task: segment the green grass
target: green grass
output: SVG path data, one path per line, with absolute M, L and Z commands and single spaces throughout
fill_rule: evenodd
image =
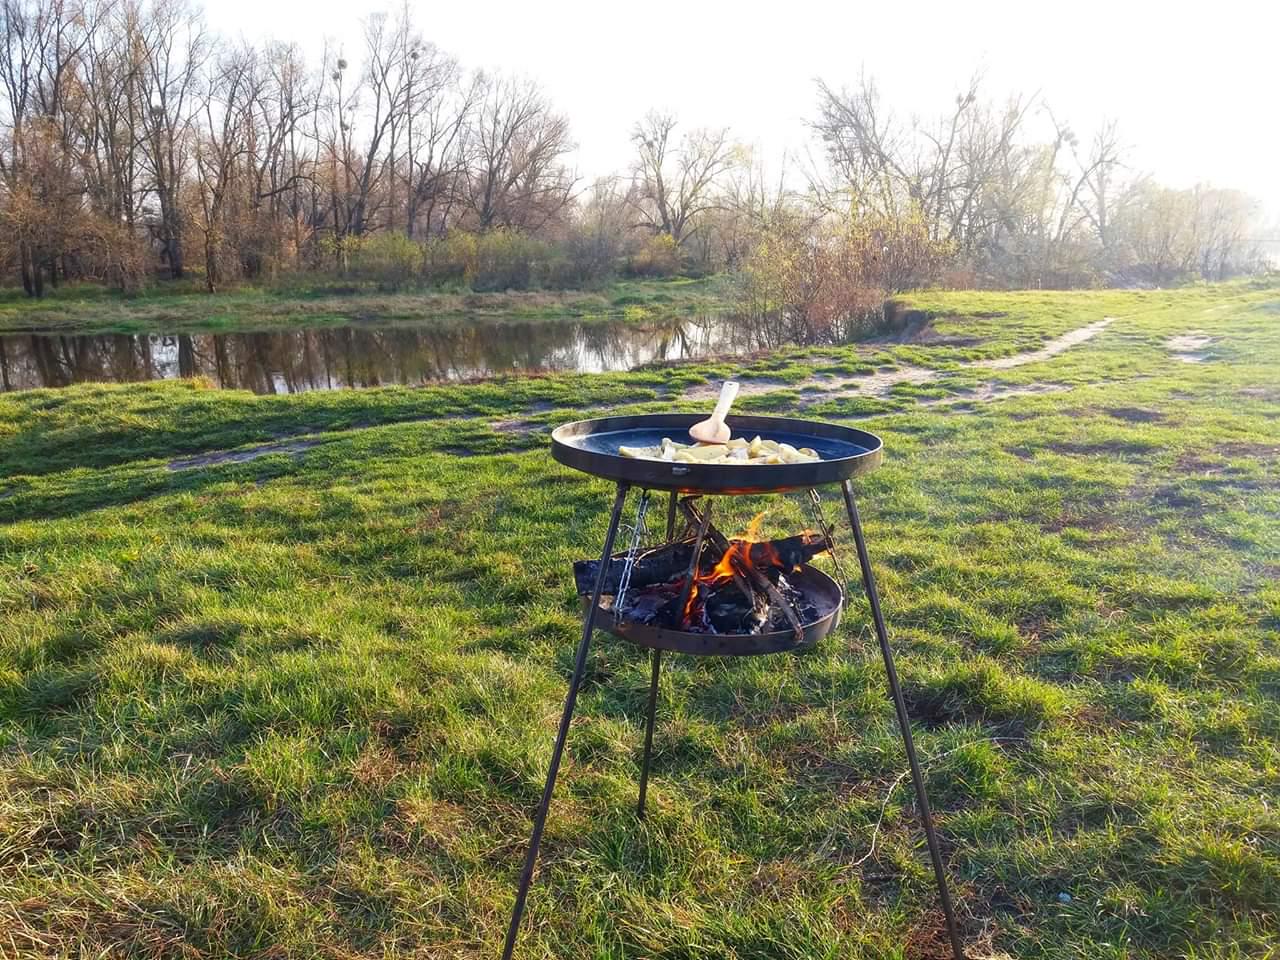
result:
M 645 320 L 727 309 L 733 296 L 732 281 L 724 278 L 617 281 L 598 291 L 516 291 L 485 293 L 446 291 L 434 288 L 388 292 L 358 281 L 296 279 L 264 287 L 246 286 L 210 295 L 194 282 L 163 283 L 129 299 L 95 284 L 72 284 L 51 291 L 41 300 L 28 299 L 20 290 L 0 291 L 0 332 L 131 333 L 240 332 L 361 323 L 457 322 L 472 318 L 519 321 L 572 318 Z
M 1041 958 L 1273 957 L 1280 938 L 1280 419 L 1280 290 L 1234 286 L 1149 293 L 930 294 L 916 298 L 959 343 L 793 350 L 742 367 L 708 364 L 607 376 L 552 377 L 450 387 L 263 398 L 186 383 L 80 387 L 0 396 L 0 956 L 493 958 L 499 950 L 580 627 L 569 564 L 599 549 L 611 490 L 550 460 L 543 427 L 606 409 L 670 409 L 683 387 L 732 372 L 778 377 L 777 390 L 750 398 L 765 409 L 794 409 L 796 369 L 921 364 L 942 372 L 924 391 L 896 391 L 887 399 L 805 394 L 814 416 L 863 416 L 888 445 L 885 467 L 856 484 L 966 936 L 975 955 Z M 897 958 L 934 956 L 940 919 L 864 600 L 854 587 L 841 629 L 809 654 L 734 661 L 666 659 L 647 822 L 633 814 L 649 663 L 643 653 L 602 634 L 594 645 L 524 929 L 521 957 Z M 956 364 L 1026 350 L 1105 315 L 1117 319 L 1094 339 L 1041 364 L 990 371 Z M 320 441 L 305 451 L 201 469 L 169 470 L 170 460 L 285 436 Z M 1195 329 L 1214 336 L 1209 363 L 1179 363 L 1163 342 Z M 967 399 L 981 385 L 1051 384 L 1063 391 L 984 404 Z M 787 532 L 809 523 L 802 497 L 772 500 L 766 529 Z M 724 502 L 729 527 L 767 502 Z M 499 428 L 510 419 L 534 426 L 531 435 Z

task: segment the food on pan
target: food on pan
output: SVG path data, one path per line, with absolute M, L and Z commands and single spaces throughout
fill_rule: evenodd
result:
M 804 463 L 821 461 L 819 455 L 811 448 L 798 448 L 757 436 L 750 441 L 742 438 L 730 439 L 726 444 L 683 444 L 664 437 L 660 445 L 648 447 L 619 446 L 619 453 L 623 457 L 674 462 L 714 464 L 735 464 L 758 465 Z

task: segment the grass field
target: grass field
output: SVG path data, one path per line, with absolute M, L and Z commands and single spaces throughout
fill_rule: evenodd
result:
M 444 291 L 433 288 L 395 292 L 380 291 L 375 285 L 332 280 L 294 281 L 266 287 L 246 286 L 209 296 L 197 283 L 166 283 L 135 297 L 125 297 L 97 285 L 76 284 L 49 291 L 45 298 L 34 302 L 17 290 L 0 291 L 0 333 L 47 332 L 75 333 L 160 333 L 256 331 L 359 322 L 399 323 L 476 318 L 498 320 L 629 318 L 638 320 L 723 309 L 730 302 L 731 282 L 722 276 L 702 279 L 640 280 L 618 281 L 599 291 L 518 291 L 482 293 Z
M 885 466 L 856 486 L 971 955 L 1025 958 L 1235 958 L 1276 956 L 1280 925 L 1280 287 L 1238 285 L 1176 292 L 940 294 L 914 298 L 938 316 L 927 342 L 788 351 L 741 367 L 709 364 L 614 375 L 549 377 L 452 387 L 258 397 L 183 382 L 0 395 L 0 954 L 6 957 L 487 958 L 498 954 L 580 627 L 569 563 L 599 550 L 611 488 L 557 466 L 547 454 L 546 427 L 577 415 L 690 407 L 686 391 L 731 372 L 758 382 L 744 408 L 863 420 L 888 446 Z M 644 654 L 604 635 L 595 641 L 518 954 L 530 958 L 913 958 L 939 955 L 942 927 L 865 601 L 855 586 L 841 629 L 810 653 L 731 662 L 669 658 L 663 674 L 647 822 L 633 816 L 648 668 Z M 1006 368 L 974 365 L 1034 348 L 1107 316 L 1106 329 L 1047 360 Z M 933 372 L 870 395 L 821 387 L 860 373 L 912 367 Z M 768 533 L 807 526 L 802 500 L 770 501 Z M 721 507 L 745 525 L 760 500 Z M 1187 363 L 1167 341 L 1201 335 Z M 236 448 L 255 459 L 192 458 Z

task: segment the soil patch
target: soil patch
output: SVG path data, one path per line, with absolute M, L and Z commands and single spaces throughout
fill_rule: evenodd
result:
M 1223 443 L 1217 448 L 1217 452 L 1228 457 L 1245 457 L 1272 462 L 1280 455 L 1280 445 L 1272 445 L 1242 441 Z
M 1192 363 L 1200 363 L 1208 359 L 1208 354 L 1203 352 L 1203 348 L 1213 343 L 1212 338 L 1200 331 L 1192 331 L 1187 334 L 1170 338 L 1166 343 L 1166 347 L 1175 357 L 1183 362 Z
M 167 466 L 170 471 L 204 468 L 226 464 L 248 462 L 268 455 L 281 454 L 296 456 L 320 444 L 320 440 L 294 440 L 268 443 L 249 448 L 232 451 L 219 451 L 170 461 Z
M 1066 391 L 1071 388 L 1064 384 L 1048 383 L 1014 387 L 989 382 L 981 385 L 975 390 L 949 397 L 922 401 L 923 406 L 956 406 L 981 402 L 991 402 L 1014 397 L 1041 395 Z
M 1076 455 L 1107 454 L 1143 454 L 1150 453 L 1152 448 L 1149 444 L 1131 442 L 1120 440 L 1093 442 L 1057 442 L 1046 444 L 1047 448 L 1055 452 Z
M 826 381 L 829 390 L 871 397 L 887 397 L 893 387 L 901 383 L 922 384 L 935 380 L 939 375 L 937 371 L 919 367 L 908 366 L 855 377 L 830 379 Z
M 1066 529 L 1071 528 L 1082 530 L 1092 533 L 1119 529 L 1119 524 L 1115 515 L 1111 512 L 1099 510 L 1087 513 L 1068 515 L 1064 514 L 1046 521 L 1040 525 L 1042 530 L 1052 533 L 1059 533 Z
M 525 420 L 512 419 L 492 422 L 491 427 L 495 432 L 503 434 L 526 435 L 535 431 L 548 429 L 546 424 Z
M 1166 416 L 1158 411 L 1135 407 L 1106 408 L 1105 412 L 1111 417 L 1134 423 L 1156 423 L 1165 421 Z
M 1201 501 L 1180 491 L 1175 486 L 1163 486 L 1152 492 L 1152 502 L 1170 509 L 1186 512 L 1198 517 L 1203 515 L 1205 511 Z
M 739 380 L 739 396 L 750 396 L 770 392 L 774 390 L 801 386 L 797 384 L 790 384 L 781 380 L 768 378 Z M 686 389 L 682 395 L 683 399 L 698 401 L 718 399 L 720 392 L 720 383 L 707 383 L 694 385 Z M 820 385 L 823 381 L 819 379 L 811 379 L 803 383 L 810 385 Z

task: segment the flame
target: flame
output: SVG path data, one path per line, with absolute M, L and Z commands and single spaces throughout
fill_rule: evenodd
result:
M 705 574 L 695 569 L 693 586 L 683 612 L 683 622 L 689 625 L 694 619 L 698 604 L 704 600 L 703 594 L 737 575 L 740 569 L 753 567 L 751 551 L 753 545 L 764 544 L 767 551 L 766 558 L 773 565 L 780 566 L 781 562 L 773 546 L 760 538 L 760 529 L 767 511 L 762 511 L 752 518 L 743 534 L 730 540 L 728 548 L 714 567 Z

